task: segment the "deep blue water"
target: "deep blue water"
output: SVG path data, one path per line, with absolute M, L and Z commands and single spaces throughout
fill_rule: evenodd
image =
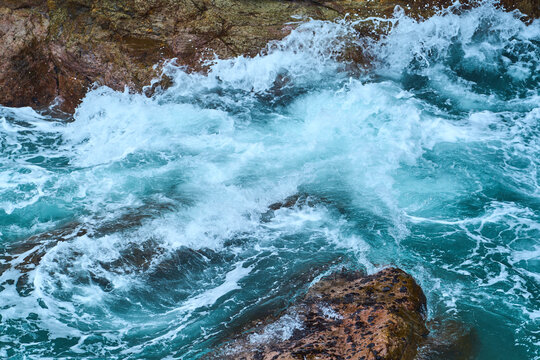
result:
M 450 10 L 419 23 L 397 11 L 394 19 L 381 23 L 392 30 L 378 42 L 357 36 L 354 21 L 306 23 L 258 57 L 215 61 L 207 75 L 189 74 L 172 63 L 165 68 L 175 85 L 150 97 L 102 88 L 91 90 L 70 122 L 28 109 L 0 108 L 0 358 L 196 359 L 251 320 L 284 308 L 306 289 L 315 276 L 346 266 L 372 272 L 393 264 L 413 274 L 427 294 L 429 319 L 458 320 L 477 334 L 478 359 L 540 359 L 540 21 L 524 24 L 517 13 L 506 13 L 488 4 L 455 14 Z M 352 46 L 375 57 L 372 68 L 359 72 L 339 59 L 343 49 Z M 293 196 L 296 206 L 268 209 L 271 205 Z M 281 337 L 295 325 L 292 319 L 274 332 Z

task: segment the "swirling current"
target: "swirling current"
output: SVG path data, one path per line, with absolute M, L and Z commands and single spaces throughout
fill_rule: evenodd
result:
M 345 266 L 372 272 L 389 265 L 398 266 L 417 278 L 428 298 L 428 320 L 452 319 L 474 330 L 478 341 L 477 359 L 540 359 L 540 21 L 525 23 L 518 12 L 504 12 L 488 1 L 473 9 L 459 9 L 459 4 L 423 21 L 412 20 L 397 8 L 393 19 L 372 19 L 388 32 L 380 39 L 364 38 L 356 31 L 361 21 L 350 19 L 334 22 L 308 21 L 255 57 L 213 61 L 207 74 L 188 73 L 172 61 L 164 69 L 174 85 L 151 96 L 99 87 L 89 92 L 71 120 L 55 116 L 55 112 L 0 107 L 0 357 L 18 359 L 156 359 L 169 358 L 198 359 L 250 320 L 286 307 L 318 275 Z M 341 57 L 347 47 L 363 52 L 370 66 L 357 67 Z M 294 206 L 271 206 L 287 200 Z

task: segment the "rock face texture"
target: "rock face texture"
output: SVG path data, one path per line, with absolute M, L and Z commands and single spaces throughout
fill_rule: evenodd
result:
M 0 7 L 0 104 L 11 106 L 38 105 L 46 105 L 55 99 L 58 87 L 54 64 L 51 60 L 50 52 L 45 46 L 49 25 L 49 20 L 39 12 L 26 8 L 15 11 L 7 7 Z
M 293 15 L 308 18 L 331 20 L 349 13 L 362 17 L 373 16 L 390 16 L 395 6 L 400 5 L 411 14 L 418 16 L 430 16 L 436 7 L 451 4 L 450 0 L 268 0 L 0 0 L 0 105 L 46 107 L 57 97 L 63 100 L 61 108 L 72 112 L 89 87 L 95 83 L 121 90 L 125 86 L 138 91 L 157 75 L 153 65 L 164 59 L 178 58 L 178 63 L 196 70 L 201 68 L 201 59 L 212 57 L 214 53 L 221 57 L 256 54 L 271 40 L 283 38 L 296 26 Z M 540 12 L 537 0 L 504 1 L 511 7 L 517 7 L 536 18 Z
M 343 271 L 324 278 L 313 286 L 299 303 L 291 308 L 276 321 L 258 326 L 224 346 L 216 352 L 207 357 L 211 359 L 262 359 L 266 360 L 305 359 L 350 359 L 354 360 L 387 359 L 413 360 L 417 353 L 417 348 L 423 341 L 428 332 L 424 323 L 425 297 L 421 289 L 410 275 L 396 268 L 387 268 L 373 275 L 365 276 L 358 272 Z M 272 329 L 281 329 L 291 327 L 288 336 L 283 336 L 283 329 L 276 336 L 272 336 Z

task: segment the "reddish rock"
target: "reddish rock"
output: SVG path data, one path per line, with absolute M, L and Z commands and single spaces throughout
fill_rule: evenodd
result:
M 276 321 L 258 326 L 240 337 L 223 346 L 207 358 L 214 359 L 279 360 L 292 359 L 349 359 L 353 360 L 388 359 L 399 359 L 403 360 L 415 358 L 419 346 L 423 341 L 428 332 L 425 325 L 424 318 L 426 299 L 421 289 L 412 277 L 399 269 L 387 268 L 373 275 L 365 276 L 358 272 L 340 272 L 324 278 L 313 286 L 299 303 L 289 309 Z M 276 336 L 271 335 L 272 329 L 283 328 L 290 319 L 297 319 L 293 330 L 285 339 L 282 331 Z

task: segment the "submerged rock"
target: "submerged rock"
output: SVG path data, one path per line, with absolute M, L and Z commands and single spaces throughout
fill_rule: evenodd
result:
M 356 0 L 300 1 L 266 0 L 250 1 L 228 0 L 161 0 L 139 1 L 83 0 L 0 0 L 0 104 L 10 106 L 47 107 L 55 98 L 61 100 L 61 109 L 72 112 L 92 84 L 104 85 L 120 90 L 127 86 L 138 92 L 159 74 L 154 65 L 163 60 L 177 58 L 177 63 L 198 71 L 202 68 L 202 60 L 212 58 L 215 54 L 223 58 L 241 55 L 254 56 L 270 41 L 283 38 L 301 22 L 310 19 L 332 20 L 347 14 L 360 17 L 379 16 L 390 17 L 396 5 L 402 6 L 410 15 L 427 17 L 442 6 L 450 5 L 451 0 L 377 1 Z M 517 2 L 503 1 L 511 8 L 517 7 L 535 18 L 540 12 L 536 0 L 522 0 Z M 362 61 L 363 57 L 353 52 L 344 56 L 352 61 Z
M 324 278 L 311 287 L 306 296 L 276 320 L 253 328 L 208 356 L 212 359 L 345 359 L 413 359 L 428 332 L 425 323 L 424 315 L 426 304 L 426 299 L 421 289 L 410 275 L 397 268 L 387 268 L 373 275 L 367 276 L 359 272 L 342 271 Z
M 434 319 L 429 322 L 428 327 L 431 332 L 419 350 L 415 360 L 436 360 L 440 359 L 451 360 L 467 360 L 476 358 L 479 343 L 475 329 L 455 320 L 448 320 Z
M 0 252 L 0 277 L 7 270 L 13 269 L 18 272 L 16 284 L 16 288 L 20 295 L 25 296 L 34 290 L 29 274 L 38 266 L 49 251 L 60 243 L 75 241 L 84 236 L 93 238 L 127 230 L 139 226 L 146 220 L 168 208 L 165 204 L 148 204 L 124 213 L 119 217 L 112 220 L 105 220 L 99 223 L 99 219 L 93 219 L 98 223 L 91 225 L 74 221 L 58 228 L 35 235 L 6 245 Z M 139 271 L 146 270 L 153 259 L 165 251 L 150 239 L 141 243 L 137 246 L 121 250 L 121 259 L 110 264 L 101 264 L 109 270 L 113 268 L 122 268 L 122 271 Z

